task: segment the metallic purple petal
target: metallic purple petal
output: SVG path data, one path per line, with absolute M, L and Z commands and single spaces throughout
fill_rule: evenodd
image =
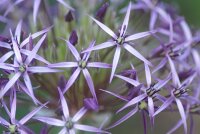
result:
M 10 51 L 8 52 L 1 57 L 0 59 L 0 63 L 2 63 L 9 59 L 14 53 L 13 51 Z
M 12 36 L 12 41 L 14 53 L 18 62 L 18 63 L 22 63 L 22 59 L 20 51 L 17 43 L 13 37 Z
M 6 120 L 1 117 L 0 118 L 0 122 L 2 125 L 9 126 L 10 124 L 10 123 L 6 121 Z
M 15 123 L 16 111 L 16 91 L 13 91 L 13 96 L 11 106 L 11 113 L 10 111 L 11 114 L 10 115 L 11 123 Z
M 96 62 L 91 62 L 87 64 L 87 67 L 91 67 L 100 68 L 111 68 L 113 66 L 111 65 L 106 63 Z
M 98 103 L 97 97 L 95 91 L 93 82 L 91 77 L 90 74 L 87 69 L 83 69 L 82 71 L 85 78 L 90 89 L 91 93 L 94 98 L 94 100 L 95 98 Z
M 73 74 L 71 76 L 67 82 L 67 83 L 63 92 L 64 93 L 70 88 L 75 81 L 79 75 L 81 70 L 80 68 L 77 68 Z
M 8 7 L 6 11 L 5 11 L 3 16 L 5 17 L 6 16 L 14 9 L 14 7 L 24 1 L 25 0 L 16 0 L 12 5 Z
M 126 32 L 128 25 L 130 15 L 131 7 L 131 2 L 130 2 L 127 10 L 126 15 L 124 19 L 123 23 L 121 27 L 120 33 L 120 37 L 122 37 Z
M 35 109 L 25 116 L 18 122 L 23 125 L 24 124 L 29 120 L 37 113 L 45 106 L 49 103 L 47 101 L 46 103 Z
M 76 62 L 58 62 L 60 63 L 49 64 L 48 67 L 53 68 L 67 68 L 78 67 L 78 63 Z
M 62 107 L 62 109 L 65 119 L 68 119 L 69 117 L 69 111 L 67 103 L 63 95 L 63 93 L 62 93 L 60 88 L 58 88 L 59 93 Z
M 73 122 L 77 122 L 77 121 L 81 119 L 79 118 L 82 118 L 85 114 L 87 111 L 88 110 L 84 107 L 83 107 L 73 116 L 72 120 Z
M 149 36 L 157 31 L 146 31 L 148 32 L 143 32 L 131 35 L 125 38 L 125 40 L 126 42 L 131 41 L 133 41 L 144 37 Z
M 155 112 L 153 116 L 155 116 L 161 112 L 165 109 L 174 101 L 174 97 L 171 96 L 171 97 L 166 100 L 160 108 L 159 106 L 159 109 Z
M 16 67 L 11 64 L 4 63 L 0 63 L 0 69 L 9 70 L 13 70 L 14 72 L 15 68 L 13 67 Z
M 58 72 L 62 72 L 62 70 L 52 69 L 51 69 L 47 67 L 44 67 L 36 66 L 34 67 L 28 67 L 27 70 L 28 72 L 35 73 L 53 73 L 56 72 L 54 73 Z
M 135 49 L 131 46 L 127 44 L 124 44 L 124 48 L 136 57 L 141 60 L 145 63 L 150 66 L 154 66 L 150 63 L 152 62 L 150 62 L 145 58 Z
M 147 85 L 149 88 L 151 85 L 151 74 L 150 69 L 148 65 L 144 63 L 145 68 L 145 72 Z
M 187 134 L 187 121 L 185 112 L 182 104 L 180 100 L 176 98 L 175 100 L 177 104 L 178 109 L 180 113 L 183 123 L 185 132 Z
M 118 63 L 120 56 L 121 51 L 121 47 L 117 46 L 116 49 L 114 56 L 112 65 L 112 69 L 110 79 L 109 83 L 110 82 L 111 83 L 115 73 Z
M 104 131 L 98 128 L 91 126 L 78 124 L 74 124 L 74 128 L 76 128 L 76 129 L 88 132 L 92 132 L 101 133 L 105 133 L 109 134 L 109 132 Z
M 152 72 L 153 73 L 157 72 L 159 70 L 163 67 L 164 67 L 164 64 L 165 66 L 167 62 L 167 58 L 163 58 L 160 63 L 156 66 Z
M 21 34 L 22 30 L 22 20 L 20 20 L 16 28 L 15 33 L 15 37 L 18 43 L 20 43 Z
M 133 105 L 136 104 L 148 96 L 146 94 L 142 94 L 138 96 L 129 101 L 128 103 L 117 111 L 117 113 L 120 112 L 128 107 Z
M 154 124 L 154 115 L 153 117 L 154 111 L 154 106 L 153 99 L 150 97 L 148 97 L 148 109 L 151 123 L 152 127 Z
M 158 19 L 158 15 L 155 11 L 151 11 L 151 15 L 149 25 L 150 30 L 153 30 L 155 26 L 156 22 L 157 17 Z
M 33 118 L 42 122 L 46 123 L 50 125 L 57 126 L 65 126 L 65 123 L 67 123 L 61 120 L 48 117 L 35 117 Z
M 160 89 L 168 83 L 171 78 L 171 72 L 164 80 L 160 80 L 156 85 L 153 86 L 158 90 Z
M 85 98 L 83 102 L 85 108 L 89 110 L 92 110 L 97 112 L 99 110 L 99 106 L 97 102 L 96 103 L 96 99 L 92 98 Z
M 139 82 L 133 79 L 119 75 L 114 75 L 117 77 L 133 85 L 134 86 L 139 86 L 141 84 Z
M 117 39 L 117 37 L 113 31 L 105 25 L 94 18 L 90 16 L 91 19 L 97 23 L 99 27 L 100 27 L 108 34 L 115 39 Z
M 0 98 L 2 98 L 7 91 L 12 87 L 19 78 L 21 76 L 21 72 L 17 72 L 8 82 L 2 90 L 0 90 Z
M 68 134 L 67 129 L 65 126 L 64 128 L 62 128 L 60 132 L 57 134 Z M 70 133 L 69 132 L 69 134 L 70 134 Z
M 119 120 L 107 128 L 105 129 L 110 129 L 115 127 L 119 125 L 131 117 L 138 111 L 138 107 L 136 105 L 136 107 L 124 116 Z
M 39 5 L 40 7 L 41 0 L 36 0 L 34 1 L 33 12 L 33 21 L 35 25 L 36 23 L 37 16 L 39 9 Z
M 65 40 L 67 44 L 68 47 L 73 55 L 76 59 L 77 61 L 81 60 L 81 59 L 80 55 L 76 49 L 69 41 Z

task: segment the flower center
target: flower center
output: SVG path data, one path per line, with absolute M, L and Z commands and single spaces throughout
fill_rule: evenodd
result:
M 65 127 L 66 125 L 67 129 L 72 129 L 74 124 L 71 119 L 68 119 L 66 122 Z
M 18 126 L 14 125 L 11 124 L 8 129 L 11 134 L 15 134 L 13 133 L 17 132 L 17 127 Z
M 143 109 L 147 108 L 147 103 L 145 101 L 141 101 L 138 106 L 140 110 L 144 110 Z
M 117 44 L 122 45 L 123 45 L 124 41 L 125 41 L 124 37 L 118 37 L 116 41 Z
M 87 64 L 87 62 L 83 60 L 82 60 L 78 62 L 79 67 L 83 69 L 86 68 Z
M 146 91 L 146 92 L 149 97 L 153 97 L 159 90 L 157 90 L 154 86 L 154 84 L 150 86 Z
M 189 89 L 175 89 L 173 92 L 174 96 L 178 98 L 181 97 L 181 96 L 189 91 Z
M 20 72 L 25 72 L 26 70 L 26 65 L 22 64 L 24 65 L 20 65 L 18 69 L 19 69 Z

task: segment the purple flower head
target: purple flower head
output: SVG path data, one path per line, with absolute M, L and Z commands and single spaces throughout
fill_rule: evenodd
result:
M 75 46 L 78 42 L 78 38 L 77 33 L 75 30 L 73 30 L 70 35 L 69 40 L 70 43 Z
M 101 23 L 102 22 L 104 18 L 108 7 L 109 7 L 109 3 L 107 2 L 105 3 L 100 7 L 96 13 L 96 14 L 97 21 L 98 19 Z
M 23 133 L 28 133 L 32 134 L 33 133 L 30 129 L 25 126 L 25 122 L 26 123 L 37 113 L 46 105 L 48 104 L 46 103 L 35 109 L 21 119 L 19 120 L 16 119 L 16 110 L 17 106 L 16 93 L 13 89 L 11 96 L 10 97 L 12 101 L 10 107 L 10 112 L 4 102 L 3 105 L 6 111 L 9 116 L 10 120 L 9 122 L 7 121 L 1 117 L 0 118 L 0 123 L 1 121 L 0 125 L 1 125 L 7 128 L 7 131 L 10 133 L 18 133 L 16 132 Z
M 108 34 L 112 37 L 113 40 L 105 42 L 101 44 L 94 47 L 92 47 L 84 51 L 83 52 L 83 53 L 95 50 L 98 50 L 106 48 L 115 46 L 116 48 L 113 60 L 112 66 L 112 70 L 111 74 L 110 81 L 111 82 L 114 76 L 115 72 L 115 71 L 117 67 L 121 52 L 122 47 L 124 48 L 133 55 L 137 57 L 137 58 L 141 60 L 145 63 L 151 66 L 153 65 L 144 57 L 135 49 L 131 46 L 129 42 L 132 41 L 148 36 L 155 32 L 156 31 L 148 32 L 143 32 L 127 36 L 126 33 L 128 27 L 129 17 L 130 17 L 131 3 L 130 3 L 125 17 L 122 25 L 120 31 L 119 35 L 116 35 L 112 30 L 102 23 L 92 17 L 90 18 L 94 21 Z
M 66 22 L 70 22 L 74 20 L 73 12 L 70 10 L 65 16 L 65 20 Z M 72 44 L 73 44 L 73 43 L 72 42 Z
M 75 70 L 67 82 L 67 83 L 63 92 L 67 92 L 68 90 L 72 85 L 78 77 L 81 72 L 82 72 L 85 78 L 94 99 L 98 102 L 97 99 L 92 78 L 88 70 L 88 68 L 109 68 L 112 66 L 110 65 L 105 63 L 97 62 L 89 62 L 90 52 L 85 53 L 82 57 L 80 55 L 76 49 L 69 41 L 65 40 L 67 44 L 67 48 L 68 47 L 75 58 L 76 60 L 76 62 L 64 62 L 47 65 L 52 68 L 76 68 Z M 94 40 L 90 45 L 89 47 L 90 47 L 94 46 L 95 42 Z
M 35 117 L 35 119 L 48 124 L 53 126 L 57 126 L 62 127 L 61 131 L 58 133 L 64 133 L 75 134 L 75 129 L 80 130 L 88 132 L 105 133 L 109 133 L 98 128 L 92 126 L 79 124 L 78 121 L 86 114 L 87 110 L 85 107 L 81 108 L 73 117 L 70 116 L 69 109 L 66 101 L 60 89 L 58 87 L 58 89 L 60 96 L 61 103 L 63 114 L 63 120 L 53 118 L 49 117 L 45 117 L 41 116 L 39 117 Z

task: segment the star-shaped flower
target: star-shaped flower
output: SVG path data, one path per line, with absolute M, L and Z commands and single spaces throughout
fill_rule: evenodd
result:
M 91 17 L 93 21 L 94 21 L 108 34 L 112 37 L 112 40 L 108 41 L 94 47 L 92 47 L 82 52 L 87 52 L 95 50 L 98 50 L 110 47 L 116 47 L 116 48 L 113 60 L 112 66 L 112 70 L 111 74 L 110 81 L 111 82 L 113 78 L 117 67 L 121 52 L 121 49 L 124 48 L 133 55 L 137 57 L 137 58 L 141 60 L 145 63 L 151 66 L 153 65 L 144 57 L 135 49 L 128 43 L 131 41 L 133 41 L 150 35 L 156 31 L 148 32 L 143 32 L 127 36 L 126 33 L 128 26 L 129 19 L 131 7 L 131 3 L 130 3 L 125 17 L 123 23 L 121 27 L 120 32 L 119 34 L 115 34 L 112 30 L 102 23 L 92 17 Z
M 85 107 L 82 107 L 72 118 L 70 115 L 68 106 L 66 101 L 60 89 L 58 88 L 59 93 L 61 102 L 62 109 L 63 115 L 62 121 L 61 119 L 55 119 L 55 118 L 40 116 L 42 117 L 35 117 L 35 119 L 48 124 L 54 126 L 62 127 L 61 132 L 60 130 L 59 134 L 75 134 L 75 131 L 76 129 L 88 132 L 103 133 L 110 133 L 105 131 L 104 131 L 98 128 L 92 126 L 79 124 L 78 121 L 86 114 L 87 110 Z
M 81 72 L 82 72 L 86 80 L 92 94 L 96 101 L 97 101 L 97 99 L 95 91 L 93 82 L 90 74 L 88 70 L 88 68 L 111 68 L 111 65 L 109 64 L 98 62 L 89 62 L 90 52 L 85 53 L 82 57 L 80 55 L 76 49 L 69 41 L 65 40 L 67 44 L 68 47 L 75 58 L 76 60 L 76 62 L 64 62 L 47 65 L 52 68 L 76 68 L 76 69 L 69 79 L 67 83 L 63 92 L 65 93 L 72 85 L 75 81 Z M 92 41 L 89 47 L 91 48 L 95 43 L 95 41 Z

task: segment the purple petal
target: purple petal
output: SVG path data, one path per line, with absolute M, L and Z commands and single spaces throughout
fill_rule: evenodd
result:
M 4 48 L 11 49 L 11 45 L 8 43 L 0 41 L 0 47 Z
M 126 32 L 128 25 L 130 15 L 131 7 L 131 2 L 130 2 L 127 10 L 126 15 L 123 22 L 120 32 L 120 37 L 122 37 Z
M 10 115 L 11 123 L 15 123 L 16 111 L 16 91 L 13 91 L 13 96 L 11 106 L 11 114 Z
M 110 129 L 115 127 L 119 125 L 131 117 L 138 111 L 138 107 L 136 105 L 136 107 L 124 116 L 119 120 L 107 128 L 105 129 Z
M 193 37 L 189 26 L 184 19 L 183 19 L 180 24 L 184 33 L 186 40 L 190 41 L 190 39 L 191 41 Z
M 35 33 L 31 35 L 32 39 L 34 39 L 40 36 L 41 35 L 42 35 L 48 32 L 53 26 L 49 27 L 40 31 Z M 24 47 L 25 45 L 29 43 L 29 37 L 27 38 L 20 44 L 20 48 Z
M 154 106 L 153 99 L 150 97 L 148 97 L 148 109 L 151 123 L 152 127 L 154 124 L 154 115 L 153 117 L 154 111 Z
M 158 19 L 158 15 L 155 11 L 151 11 L 151 15 L 149 25 L 150 30 L 153 30 L 155 26 L 156 22 L 157 17 Z
M 133 85 L 134 86 L 139 86 L 141 84 L 139 82 L 133 79 L 119 75 L 114 75 L 117 77 Z
M 153 73 L 157 72 L 159 70 L 163 67 L 164 67 L 165 64 L 166 66 L 167 60 L 166 58 L 163 58 L 160 63 L 156 66 L 152 72 Z
M 63 129 L 62 127 L 62 130 L 57 134 L 68 134 L 67 129 L 65 126 Z M 70 134 L 70 133 L 69 132 L 69 134 Z
M 183 119 L 179 120 L 177 124 L 171 129 L 167 132 L 167 134 L 171 134 L 175 132 L 173 131 L 175 131 L 179 128 L 180 128 L 183 123 L 182 120 Z
M 159 109 L 155 112 L 153 116 L 155 116 L 161 112 L 165 109 L 174 101 L 174 97 L 171 97 L 169 98 L 165 101 L 161 107 L 159 107 Z
M 6 120 L 1 117 L 0 118 L 0 122 L 2 125 L 9 126 L 10 124 L 10 123 L 6 121 Z
M 167 84 L 171 78 L 171 72 L 167 77 L 166 79 L 160 81 L 155 85 L 153 86 L 158 90 L 160 89 Z
M 17 43 L 12 36 L 12 41 L 14 53 L 18 62 L 18 63 L 22 63 L 22 59 L 20 51 Z
M 78 63 L 76 62 L 58 62 L 60 63 L 49 64 L 48 67 L 53 68 L 67 68 L 78 67 Z
M 20 43 L 21 34 L 22 30 L 21 32 L 22 26 L 22 20 L 20 20 L 16 28 L 15 33 L 15 38 L 16 38 L 18 43 Z
M 120 112 L 128 107 L 133 105 L 136 104 L 148 96 L 146 94 L 142 94 L 138 96 L 129 101 L 128 103 L 117 111 L 117 113 Z
M 16 67 L 11 64 L 4 63 L 0 63 L 0 69 L 9 70 L 13 70 L 14 72 L 15 68 L 13 67 Z
M 98 50 L 106 48 L 111 47 L 116 45 L 114 41 L 108 41 L 110 42 L 106 42 L 93 47 L 87 49 L 82 52 L 83 53 L 95 50 Z
M 85 108 L 89 110 L 92 110 L 97 112 L 99 110 L 99 106 L 95 99 L 93 98 L 85 98 L 83 102 Z
M 124 48 L 136 57 L 141 60 L 145 63 L 150 66 L 153 66 L 147 59 L 142 56 L 139 52 L 129 45 L 128 44 L 124 44 Z
M 117 37 L 113 31 L 105 25 L 94 18 L 90 16 L 91 19 L 97 23 L 99 27 L 100 27 L 108 34 L 115 39 L 117 39 Z
M 0 98 L 2 98 L 7 91 L 12 87 L 19 78 L 21 76 L 21 72 L 17 72 L 8 82 L 2 90 L 0 90 Z
M 175 86 L 180 87 L 181 86 L 179 78 L 174 64 L 169 55 L 167 55 L 167 56 L 170 66 L 172 74 L 172 79 Z
M 116 97 L 117 98 L 118 98 L 127 102 L 129 102 L 127 101 L 129 100 L 124 97 L 120 95 L 114 93 L 107 90 L 99 89 L 100 90 L 109 94 Z
M 55 69 L 51 69 L 47 67 L 34 66 L 36 67 L 28 67 L 27 70 L 28 72 L 35 73 L 53 73 L 56 72 L 54 73 L 59 72 L 63 72 L 60 70 Z
M 29 120 L 37 113 L 45 106 L 49 103 L 47 101 L 46 103 L 35 109 L 25 116 L 18 122 L 23 125 L 24 124 Z
M 74 128 L 76 128 L 76 129 L 88 132 L 92 132 L 101 133 L 105 133 L 109 134 L 109 132 L 104 131 L 98 128 L 91 126 L 78 124 L 74 124 Z
M 156 32 L 157 31 L 146 31 L 148 32 L 143 32 L 131 35 L 125 38 L 125 40 L 126 42 L 136 40 L 150 35 Z
M 65 126 L 65 124 L 66 122 L 61 120 L 48 117 L 35 117 L 33 118 L 42 122 L 46 123 L 50 125 L 57 126 Z
M 106 63 L 96 62 L 91 62 L 87 64 L 87 67 L 91 67 L 100 68 L 111 68 L 113 66 L 111 65 Z
M 95 91 L 93 82 L 91 77 L 90 74 L 87 69 L 83 69 L 82 71 L 85 78 L 90 89 L 91 93 L 94 98 L 94 100 L 95 98 L 98 103 L 97 97 Z
M 151 73 L 148 65 L 144 63 L 145 68 L 145 72 L 147 85 L 149 88 L 151 85 Z
M 27 64 L 28 66 L 35 57 L 40 47 L 45 39 L 47 35 L 46 34 L 44 35 L 43 36 L 38 42 L 32 50 L 30 54 L 28 56 L 25 62 L 26 66 Z
M 175 99 L 175 100 L 177 104 L 178 109 L 180 113 L 183 123 L 185 132 L 187 134 L 187 121 L 185 112 L 182 104 L 180 100 L 179 99 Z
M 6 16 L 14 9 L 14 7 L 24 1 L 25 0 L 16 0 L 12 5 L 8 7 L 3 16 L 5 17 Z
M 87 62 L 91 54 L 91 51 L 84 53 L 83 58 L 81 58 Z M 88 48 L 90 48 L 94 47 L 96 41 L 92 41 L 89 46 Z
M 70 129 L 69 132 L 69 134 L 76 134 L 74 129 Z
M 80 73 L 81 69 L 79 68 L 77 68 L 73 74 L 72 74 L 67 83 L 63 92 L 64 93 L 70 88 L 77 78 Z
M 64 97 L 62 92 L 61 91 L 59 87 L 58 89 L 59 93 L 62 107 L 62 109 L 65 119 L 69 118 L 69 111 L 67 103 Z
M 69 41 L 65 40 L 67 44 L 68 47 L 73 55 L 76 59 L 77 61 L 81 60 L 81 58 L 77 50 L 76 49 Z
M 118 63 L 120 56 L 121 51 L 121 47 L 117 46 L 116 49 L 114 56 L 112 65 L 112 69 L 110 79 L 109 83 L 110 82 L 111 83 L 115 73 Z
M 39 9 L 39 8 L 41 1 L 42 0 L 36 0 L 34 1 L 33 12 L 33 20 L 34 24 L 36 24 L 36 20 Z
M 81 119 L 79 118 L 82 118 L 85 114 L 87 111 L 88 110 L 84 107 L 83 107 L 73 116 L 72 120 L 73 122 L 77 122 L 77 121 Z
M 63 0 L 57 0 L 57 1 L 67 8 L 73 11 L 75 11 L 75 9 L 71 7 Z
M 14 53 L 13 51 L 10 51 L 8 52 L 1 57 L 0 59 L 0 63 L 2 63 L 9 59 Z

